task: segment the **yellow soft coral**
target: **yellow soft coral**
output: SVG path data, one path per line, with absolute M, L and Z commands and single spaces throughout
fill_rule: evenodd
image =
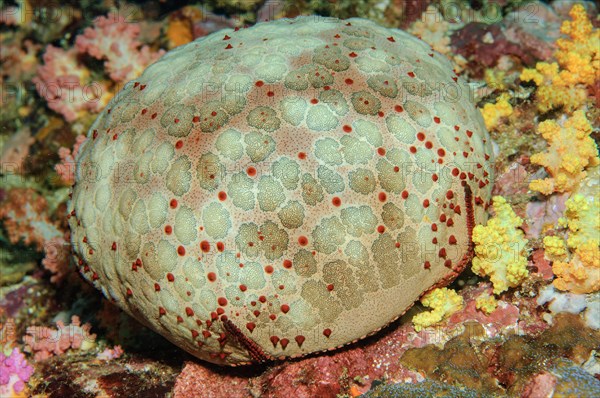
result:
M 413 317 L 413 322 L 415 329 L 417 332 L 426 327 L 436 324 L 446 318 L 453 313 L 464 308 L 464 302 L 462 297 L 453 290 L 446 288 L 437 288 L 425 294 L 420 300 L 424 306 L 432 308 L 432 310 L 418 314 Z
M 186 44 L 194 40 L 193 33 L 193 27 L 194 23 L 202 20 L 205 16 L 199 7 L 189 6 L 184 6 L 179 12 L 171 14 L 168 25 L 166 30 L 166 34 L 170 48 L 174 48 L 181 45 Z
M 568 35 L 571 39 L 558 39 L 556 43 L 558 50 L 555 55 L 560 65 L 567 69 L 561 73 L 561 77 L 568 84 L 575 84 L 580 83 L 590 86 L 598 79 L 598 74 L 600 70 L 600 31 L 594 28 L 592 23 L 588 17 L 585 8 L 580 4 L 574 5 L 569 14 L 573 21 L 565 21 L 561 27 L 561 33 Z
M 537 104 L 540 111 L 545 112 L 562 106 L 569 113 L 581 107 L 588 98 L 587 87 L 593 86 L 598 79 L 600 72 L 600 31 L 594 28 L 587 15 L 583 5 L 575 4 L 569 14 L 572 20 L 564 22 L 561 28 L 561 32 L 570 38 L 559 39 L 556 43 L 558 48 L 555 54 L 558 63 L 538 62 L 535 69 L 525 69 L 520 76 L 521 81 L 532 81 L 538 86 L 537 93 Z
M 451 25 L 444 17 L 435 6 L 429 5 L 426 10 L 422 15 L 420 20 L 418 20 L 407 30 L 412 34 L 418 37 L 430 45 L 434 50 L 439 52 L 442 54 L 447 54 L 451 51 L 450 42 L 450 29 Z
M 587 197 L 577 194 L 567 200 L 566 205 L 565 218 L 558 221 L 564 226 L 568 228 L 569 234 L 566 245 L 572 250 L 569 262 L 554 258 L 555 251 L 546 249 L 546 255 L 551 259 L 555 259 L 553 266 L 553 271 L 557 278 L 553 282 L 555 287 L 560 290 L 567 290 L 576 294 L 591 293 L 600 290 L 600 194 Z M 546 237 L 543 241 L 546 245 Z
M 509 102 L 509 96 L 506 92 L 498 97 L 495 104 L 488 103 L 484 105 L 483 109 L 481 110 L 484 121 L 486 126 L 488 130 L 492 130 L 496 128 L 500 120 L 504 117 L 507 117 L 513 114 L 513 109 Z
M 534 154 L 531 158 L 531 162 L 545 167 L 551 177 L 541 180 L 535 180 L 530 183 L 530 189 L 548 195 L 554 192 L 573 191 L 586 174 L 584 168 L 600 164 L 598 156 L 598 149 L 594 141 L 590 136 L 592 128 L 583 111 L 577 111 L 565 122 L 563 128 L 555 120 L 548 120 L 539 124 L 538 131 L 549 144 L 548 152 Z
M 497 70 L 489 68 L 484 71 L 484 79 L 486 86 L 493 90 L 498 90 L 503 91 L 507 89 L 507 86 L 505 82 L 506 75 L 506 71 Z
M 483 293 L 483 294 L 476 298 L 476 308 L 489 315 L 497 308 L 498 302 L 494 296 L 487 293 Z
M 546 236 L 543 240 L 544 247 L 546 256 L 549 258 L 554 258 L 558 259 L 563 258 L 567 255 L 567 251 L 566 246 L 563 239 L 557 236 Z
M 494 287 L 494 293 L 498 294 L 506 290 L 510 287 L 516 287 L 528 276 L 527 265 L 527 256 L 525 247 L 528 242 L 524 237 L 524 232 L 518 228 L 524 221 L 515 214 L 511 207 L 503 197 L 496 195 L 493 199 L 493 204 L 496 215 L 488 221 L 486 226 L 478 225 L 474 227 L 472 240 L 475 244 L 475 257 L 472 263 L 472 271 L 478 275 L 489 277 Z

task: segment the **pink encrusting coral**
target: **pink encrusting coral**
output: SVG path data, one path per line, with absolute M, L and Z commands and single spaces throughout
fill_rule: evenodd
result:
M 9 137 L 7 141 L 3 142 L 3 147 L 0 153 L 0 161 L 3 166 L 3 170 L 17 174 L 21 174 L 24 172 L 23 167 L 26 160 L 29 155 L 29 150 L 31 146 L 36 140 L 31 136 L 29 128 L 26 127 L 21 129 L 11 136 Z
M 21 9 L 16 6 L 12 6 L 8 7 L 3 7 L 0 11 L 0 25 L 14 26 L 18 25 L 20 20 L 22 16 Z
M 96 335 L 89 333 L 92 325 L 88 324 L 82 325 L 78 316 L 73 315 L 71 319 L 71 325 L 66 325 L 61 321 L 56 322 L 57 329 L 39 326 L 32 326 L 27 328 L 27 335 L 22 338 L 26 344 L 25 352 L 34 353 L 34 359 L 37 361 L 46 359 L 54 355 L 61 355 L 69 349 L 77 349 L 85 351 L 95 346 Z
M 75 166 L 76 164 L 74 160 L 81 146 L 86 139 L 85 135 L 77 135 L 75 143 L 72 150 L 68 148 L 64 147 L 59 148 L 58 152 L 61 162 L 55 165 L 55 170 L 60 177 L 62 182 L 67 185 L 72 185 L 74 182 Z
M 6 356 L 3 352 L 0 351 L 0 397 L 13 397 L 24 396 L 23 393 L 25 388 L 25 384 L 29 379 L 33 373 L 33 367 L 29 365 L 24 356 L 19 350 L 18 348 L 14 348 L 10 355 Z
M 98 359 L 107 361 L 120 358 L 123 354 L 124 352 L 120 345 L 117 345 L 112 348 L 107 348 L 102 352 L 98 354 L 97 354 L 96 358 Z
M 98 112 L 105 106 L 110 98 L 107 87 L 104 83 L 91 80 L 89 70 L 79 62 L 76 49 L 65 50 L 49 45 L 43 57 L 44 65 L 39 67 L 37 74 L 32 80 L 40 96 L 47 101 L 49 108 L 63 115 L 68 122 L 72 122 L 89 111 Z
M 164 54 L 164 50 L 154 51 L 137 40 L 140 33 L 140 24 L 126 22 L 124 18 L 111 12 L 107 17 L 101 16 L 94 20 L 94 27 L 87 28 L 76 40 L 75 47 L 67 50 L 49 45 L 43 57 L 44 65 L 38 68 L 37 76 L 32 79 L 40 96 L 48 102 L 49 108 L 63 115 L 68 122 L 72 122 L 90 112 L 97 113 L 105 107 L 114 94 L 109 91 L 110 81 L 92 81 L 91 72 L 81 61 L 80 56 L 86 53 L 97 59 L 103 59 L 106 72 L 115 83 L 125 82 L 139 76 L 146 67 Z
M 462 293 L 465 303 L 463 309 L 451 315 L 448 319 L 446 327 L 451 330 L 455 328 L 459 328 L 467 322 L 474 321 L 480 324 L 484 329 L 489 338 L 495 337 L 510 330 L 514 330 L 517 326 L 521 310 L 515 305 L 502 300 L 498 302 L 496 307 L 488 311 L 483 308 L 478 308 L 479 298 L 488 296 L 492 297 L 493 288 L 487 284 L 481 284 L 477 287 Z
M 11 40 L 8 36 L 0 37 L 2 51 L 0 51 L 0 62 L 2 69 L 2 74 L 8 77 L 7 81 L 16 82 L 26 80 L 30 80 L 36 72 L 39 63 L 38 52 L 42 46 L 31 40 Z M 7 95 L 4 95 L 0 102 L 8 100 Z
M 97 59 L 104 59 L 106 70 L 114 82 L 125 82 L 139 76 L 144 69 L 163 55 L 164 51 L 153 52 L 148 46 L 143 46 L 137 39 L 140 33 L 140 24 L 127 22 L 124 17 L 115 13 L 109 13 L 107 17 L 101 16 L 94 20 L 94 27 L 89 27 L 85 29 L 84 33 L 76 38 L 76 49 L 82 53 L 86 52 Z
M 70 270 L 69 266 L 70 262 L 69 256 L 70 252 L 70 246 L 68 240 L 70 238 L 60 237 L 54 237 L 47 242 L 44 246 L 45 257 L 42 261 L 43 267 L 52 273 L 50 281 L 54 283 L 59 283 L 64 280 Z
M 48 206 L 46 199 L 31 188 L 15 188 L 9 190 L 4 201 L 0 202 L 0 219 L 8 235 L 8 239 L 12 244 L 16 244 L 20 242 L 26 245 L 33 245 L 39 250 L 43 248 L 47 241 L 57 237 L 62 237 L 63 233 L 54 222 L 51 221 L 47 213 Z

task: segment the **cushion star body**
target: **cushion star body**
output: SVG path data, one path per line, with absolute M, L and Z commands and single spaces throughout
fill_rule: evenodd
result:
M 170 51 L 134 81 L 128 83 L 99 116 L 79 154 L 76 182 L 69 208 L 73 247 L 83 275 L 127 312 L 195 356 L 216 363 L 234 365 L 330 350 L 372 334 L 404 313 L 426 290 L 449 283 L 462 269 L 472 254 L 471 233 L 474 223 L 484 223 L 491 190 L 491 143 L 479 112 L 470 101 L 467 84 L 456 76 L 447 60 L 423 42 L 402 31 L 383 28 L 368 20 L 303 17 L 258 24 L 248 29 L 220 31 Z

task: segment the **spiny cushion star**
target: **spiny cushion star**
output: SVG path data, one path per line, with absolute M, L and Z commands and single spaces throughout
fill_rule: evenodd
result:
M 80 152 L 69 214 L 75 258 L 84 276 L 125 311 L 196 357 L 219 364 L 239 365 L 333 349 L 369 336 L 403 314 L 425 291 L 447 284 L 464 268 L 472 253 L 471 233 L 474 223 L 484 223 L 490 198 L 492 143 L 470 95 L 468 85 L 454 72 L 449 62 L 420 40 L 400 30 L 383 28 L 367 20 L 304 17 L 258 24 L 251 28 L 223 30 L 172 50 L 124 87 L 95 121 Z

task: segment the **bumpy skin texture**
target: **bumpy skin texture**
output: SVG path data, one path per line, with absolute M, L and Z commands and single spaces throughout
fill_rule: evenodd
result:
M 424 43 L 402 31 L 385 29 L 365 19 L 341 20 L 307 17 L 259 24 L 249 29 L 221 31 L 173 50 L 125 87 L 96 120 L 80 153 L 70 212 L 72 243 L 83 275 L 126 311 L 190 353 L 212 362 L 231 365 L 295 356 L 335 348 L 370 335 L 401 315 L 428 289 L 446 284 L 464 267 L 472 250 L 470 236 L 473 223 L 483 223 L 491 189 L 491 143 L 479 113 L 469 100 L 467 84 L 457 78 L 448 62 Z

